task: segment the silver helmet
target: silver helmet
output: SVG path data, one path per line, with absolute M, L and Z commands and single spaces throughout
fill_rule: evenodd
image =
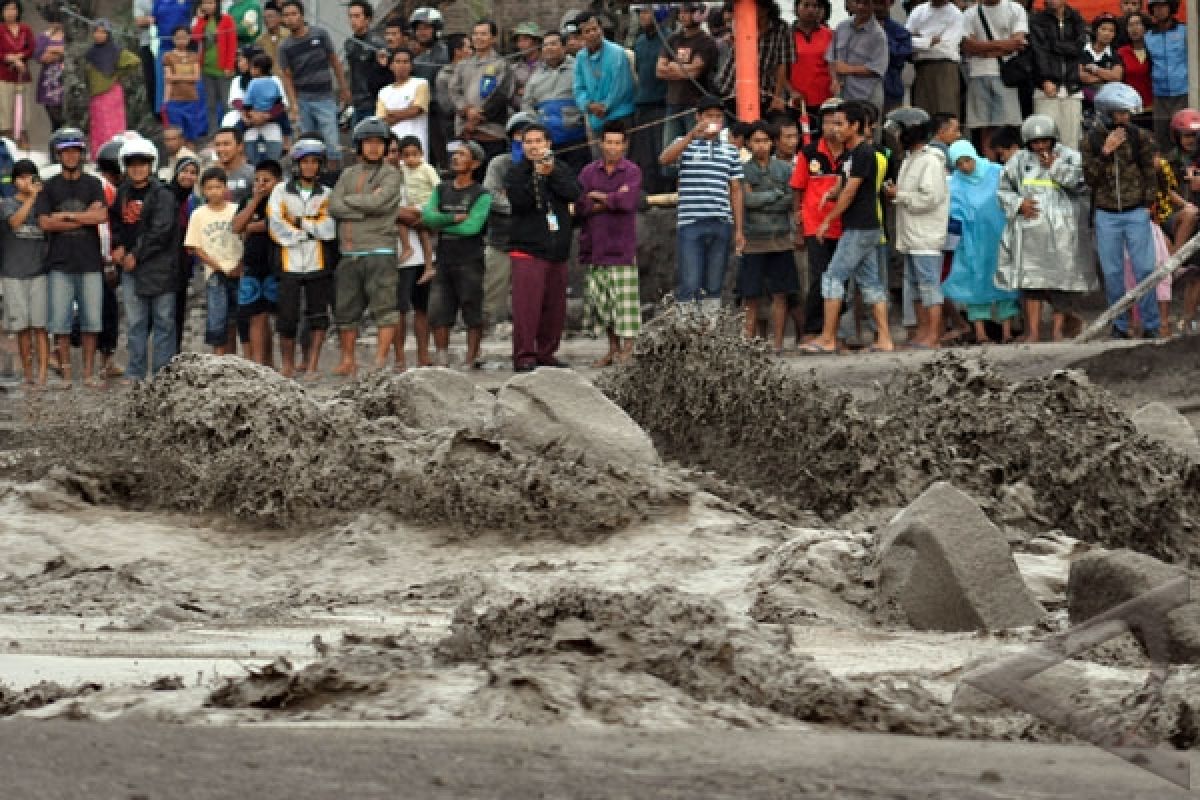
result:
M 1021 126 L 1021 135 L 1023 143 L 1027 145 L 1033 141 L 1040 139 L 1052 139 L 1057 142 L 1059 138 L 1059 132 L 1055 121 L 1049 116 L 1041 114 L 1034 114 L 1027 118 Z

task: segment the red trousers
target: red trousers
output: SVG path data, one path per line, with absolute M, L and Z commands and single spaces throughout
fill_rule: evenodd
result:
M 520 253 L 512 253 L 511 258 L 511 282 L 513 329 L 513 366 L 551 363 L 560 343 L 566 316 L 567 262 L 552 262 Z

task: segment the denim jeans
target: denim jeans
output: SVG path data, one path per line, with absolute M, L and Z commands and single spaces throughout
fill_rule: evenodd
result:
M 221 346 L 227 343 L 229 327 L 235 323 L 235 313 L 238 306 L 238 280 L 218 272 L 215 272 L 206 279 L 206 290 L 207 306 L 205 344 L 214 347 Z
M 100 333 L 103 327 L 104 281 L 102 272 L 68 273 L 52 270 L 48 274 L 48 291 L 49 303 L 48 322 L 49 334 L 66 335 L 72 333 L 72 324 L 75 308 L 78 308 L 79 328 L 82 333 Z
M 158 373 L 175 354 L 175 293 L 171 292 L 150 296 L 139 296 L 136 291 L 134 278 L 130 273 L 122 276 L 122 289 L 128 323 L 127 344 L 129 357 L 126 373 L 129 378 L 140 381 L 146 377 L 148 343 L 153 337 L 153 359 L 150 369 L 151 376 Z
M 844 300 L 846 291 L 846 283 L 851 277 L 855 279 L 864 303 L 871 306 L 887 302 L 887 293 L 881 283 L 877 257 L 881 233 L 879 228 L 862 230 L 858 229 L 844 230 L 833 257 L 822 281 L 822 295 L 827 300 Z
M 941 254 L 904 254 L 904 278 L 906 286 L 911 296 L 919 300 L 926 309 L 942 305 L 944 299 L 941 289 L 941 271 L 943 258 Z
M 1096 248 L 1103 272 L 1107 302 L 1110 307 L 1125 294 L 1124 271 L 1124 259 L 1127 253 L 1131 260 L 1135 277 L 1139 282 L 1152 273 L 1155 266 L 1154 246 L 1148 209 L 1141 208 L 1119 213 L 1109 212 L 1097 209 L 1095 213 Z M 1157 332 L 1160 327 L 1160 316 L 1155 292 L 1149 292 L 1143 296 L 1138 305 L 1144 330 Z M 1129 314 L 1125 313 L 1114 322 L 1114 327 L 1123 334 L 1128 332 Z
M 338 109 L 336 100 L 331 97 L 307 95 L 301 92 L 297 98 L 300 115 L 300 132 L 319 132 L 326 145 L 330 160 L 340 161 L 340 134 L 338 124 Z
M 679 277 L 676 295 L 677 302 L 691 302 L 704 298 L 719 299 L 722 293 L 732 237 L 732 222 L 718 218 L 708 218 L 680 226 L 677 233 L 677 260 Z

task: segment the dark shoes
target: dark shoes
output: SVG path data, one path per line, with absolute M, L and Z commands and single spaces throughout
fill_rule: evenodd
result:
M 531 372 L 540 367 L 557 368 L 570 369 L 569 363 L 553 358 L 548 361 L 539 363 L 533 362 L 520 363 L 514 366 L 514 373 L 518 373 Z

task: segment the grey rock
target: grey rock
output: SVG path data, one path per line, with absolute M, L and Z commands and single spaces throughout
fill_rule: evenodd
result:
M 882 535 L 877 562 L 881 607 L 899 611 L 913 628 L 946 631 L 1003 629 L 1036 624 L 1046 614 L 1022 580 L 1003 533 L 989 521 L 972 498 L 948 483 L 939 482 L 930 487 L 894 519 Z
M 496 436 L 539 452 L 557 446 L 568 456 L 593 466 L 613 464 L 625 467 L 654 466 L 659 464 L 659 457 L 649 436 L 619 407 L 580 375 L 569 369 L 540 368 L 532 372 L 515 375 L 499 391 L 490 428 Z
M 397 392 L 403 395 L 404 420 L 411 426 L 426 429 L 444 427 L 473 427 L 486 423 L 492 412 L 495 400 L 491 394 L 462 373 L 442 367 L 428 367 L 406 371 L 395 380 Z
M 1186 574 L 1185 570 L 1131 550 L 1096 551 L 1083 555 L 1072 562 L 1067 585 L 1068 615 L 1072 625 L 1078 624 Z M 1165 622 L 1167 632 L 1168 656 L 1172 663 L 1200 664 L 1200 586 L 1193 578 L 1190 597 L 1197 599 L 1168 613 Z M 1140 630 L 1132 631 L 1144 648 L 1146 643 Z
M 1200 438 L 1186 417 L 1174 408 L 1161 402 L 1152 402 L 1139 409 L 1132 417 L 1132 421 L 1139 432 L 1146 437 L 1167 445 L 1190 457 L 1193 461 L 1200 461 Z

